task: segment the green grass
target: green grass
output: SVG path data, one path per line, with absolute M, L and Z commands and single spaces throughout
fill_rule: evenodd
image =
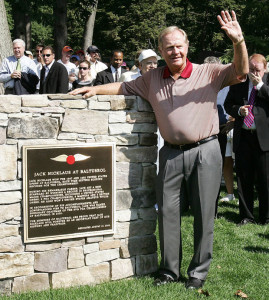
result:
M 269 225 L 264 226 L 251 224 L 239 227 L 235 225 L 239 221 L 237 200 L 227 203 L 221 203 L 219 207 L 219 215 L 215 222 L 215 231 L 213 259 L 207 279 L 203 289 L 210 294 L 209 299 L 223 300 L 236 299 L 235 293 L 240 289 L 252 300 L 265 300 L 269 299 Z M 205 299 L 206 295 L 200 294 L 196 291 L 187 291 L 184 286 L 184 282 L 175 283 L 160 287 L 156 287 L 152 286 L 153 278 L 149 276 L 106 283 L 92 287 L 88 286 L 77 288 L 51 290 L 43 292 L 37 292 L 15 295 L 8 297 L 0 297 L 0 299 L 33 300 L 97 300 L 102 299 L 107 300 L 111 299 L 136 300 L 163 299 L 167 300 L 174 299 L 186 300 L 197 299 Z M 193 217 L 188 213 L 184 215 L 182 222 L 183 254 L 182 273 L 186 281 L 187 277 L 186 271 L 192 255 L 193 240 L 192 235 L 192 225 Z M 255 214 L 257 214 L 257 202 L 255 202 Z

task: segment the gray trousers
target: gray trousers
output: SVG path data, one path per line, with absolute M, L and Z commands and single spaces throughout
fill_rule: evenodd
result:
M 184 199 L 188 200 L 194 215 L 194 253 L 188 269 L 188 276 L 205 280 L 207 275 L 212 257 L 213 243 L 213 235 L 215 208 L 215 204 L 220 184 L 222 168 L 222 162 L 219 144 L 217 138 L 187 151 L 183 151 L 165 146 L 160 150 L 159 172 L 157 178 L 156 187 L 158 208 L 159 228 L 161 255 L 160 272 L 171 275 L 177 280 L 180 275 L 180 271 L 182 255 L 181 234 L 181 202 L 180 193 L 183 180 L 185 181 L 186 190 L 184 194 Z

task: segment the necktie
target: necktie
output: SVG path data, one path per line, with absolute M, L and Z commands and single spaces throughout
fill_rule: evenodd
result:
M 115 82 L 118 82 L 119 78 L 119 74 L 117 69 L 115 75 Z
M 247 103 L 251 106 L 248 109 L 248 114 L 244 119 L 244 124 L 249 128 L 251 127 L 254 121 L 253 108 L 254 103 L 257 92 L 256 86 L 253 86 L 250 96 L 249 101 L 249 103 Z
M 16 69 L 16 71 L 21 71 L 21 64 L 20 59 L 18 59 Z

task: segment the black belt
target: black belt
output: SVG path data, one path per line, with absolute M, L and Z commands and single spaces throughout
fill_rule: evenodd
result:
M 168 143 L 170 142 L 164 141 L 164 145 L 170 148 L 177 149 L 184 151 L 189 150 L 196 147 L 200 145 L 208 142 L 212 140 L 217 139 L 217 135 L 214 135 L 207 138 L 201 140 L 197 142 L 188 144 L 180 145 L 172 144 Z
M 248 129 L 242 128 L 243 131 L 241 132 L 246 133 L 252 134 L 252 135 L 257 133 L 256 130 L 257 129 Z

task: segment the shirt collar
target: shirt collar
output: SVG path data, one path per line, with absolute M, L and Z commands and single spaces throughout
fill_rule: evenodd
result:
M 186 66 L 180 76 L 180 77 L 185 78 L 185 79 L 190 77 L 193 69 L 193 66 L 191 62 L 187 59 L 186 60 Z M 168 67 L 169 66 L 165 66 L 165 68 L 163 74 L 163 78 L 166 79 L 164 78 L 169 78 L 171 75 L 171 73 Z

